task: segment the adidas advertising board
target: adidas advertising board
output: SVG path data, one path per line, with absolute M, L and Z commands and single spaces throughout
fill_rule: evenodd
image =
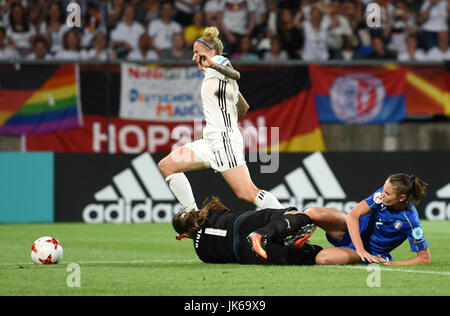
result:
M 373 152 L 317 152 L 313 153 L 280 153 L 278 168 L 275 173 L 263 173 L 262 162 L 247 162 L 254 183 L 260 188 L 270 191 L 286 206 L 295 206 L 300 209 L 312 206 L 323 206 L 335 208 L 347 212 L 383 185 L 388 175 L 397 172 L 413 173 L 429 183 L 428 194 L 417 208 L 422 218 L 433 220 L 450 220 L 450 174 L 447 167 L 450 160 L 450 152 L 399 152 L 395 153 Z M 166 155 L 145 153 L 137 155 L 125 154 L 57 154 L 55 156 L 55 221 L 82 221 L 90 223 L 116 223 L 169 222 L 174 214 L 182 208 L 176 200 L 158 169 L 156 164 Z M 209 169 L 185 173 L 191 184 L 199 208 L 205 198 L 214 195 L 219 197 L 229 208 L 249 210 L 255 209 L 254 205 L 239 200 L 220 175 Z
M 81 154 L 77 155 L 69 154 L 58 154 L 56 165 L 57 171 L 55 192 L 57 196 L 55 200 L 56 221 L 83 221 L 89 223 L 100 223 L 104 222 L 115 223 L 164 222 L 171 221 L 173 214 L 179 211 L 179 205 L 159 171 L 156 162 L 148 152 L 137 156 L 133 155 Z M 66 184 L 57 185 L 61 182 Z

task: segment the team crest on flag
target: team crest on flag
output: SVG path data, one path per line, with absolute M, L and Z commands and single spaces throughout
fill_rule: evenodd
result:
M 344 70 L 316 65 L 311 65 L 309 69 L 312 83 L 312 89 L 320 122 L 333 123 L 339 123 L 358 124 L 396 122 L 401 121 L 406 118 L 405 84 L 406 80 L 406 70 L 402 68 L 391 70 L 366 70 L 362 71 L 348 70 Z
M 331 106 L 335 114 L 342 120 L 348 122 L 366 122 L 372 120 L 379 114 L 383 107 L 383 102 L 386 95 L 386 91 L 382 81 L 378 78 L 370 74 L 361 74 L 347 74 L 337 77 L 334 81 L 330 89 L 330 96 Z

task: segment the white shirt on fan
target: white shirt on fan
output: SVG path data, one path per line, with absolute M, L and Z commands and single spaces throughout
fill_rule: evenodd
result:
M 425 31 L 435 32 L 446 31 L 448 30 L 447 19 L 447 0 L 442 0 L 436 4 L 432 6 L 427 20 L 424 21 L 421 26 L 421 29 Z M 430 0 L 425 0 L 421 6 L 420 13 L 424 13 L 430 4 Z
M 252 0 L 222 0 L 219 5 L 219 8 L 222 13 L 223 22 L 228 31 L 239 34 L 244 35 L 246 34 L 249 20 L 249 14 L 256 12 L 256 7 Z
M 173 35 L 177 34 L 182 32 L 182 28 L 180 24 L 172 20 L 169 24 L 164 23 L 161 19 L 156 19 L 151 22 L 148 28 L 148 33 L 150 37 L 154 38 L 154 45 L 160 49 L 170 49 L 172 46 L 172 39 Z
M 124 41 L 130 44 L 134 50 L 135 49 L 138 48 L 138 42 L 141 35 L 145 32 L 145 28 L 139 23 L 135 21 L 130 27 L 124 22 L 120 22 L 117 26 L 111 33 L 111 42 L 117 42 Z

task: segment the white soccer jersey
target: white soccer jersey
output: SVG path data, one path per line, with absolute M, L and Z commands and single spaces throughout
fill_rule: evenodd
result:
M 201 95 L 206 124 L 203 134 L 206 139 L 211 133 L 222 132 L 234 133 L 232 132 L 239 132 L 237 121 L 238 121 L 237 105 L 238 99 L 238 85 L 236 81 L 226 77 L 215 70 L 211 68 L 205 68 L 204 71 L 205 76 L 201 88 Z M 228 59 L 219 55 L 217 55 L 212 58 L 217 63 L 226 66 L 231 64 Z
M 185 145 L 191 150 L 204 162 L 206 166 L 214 169 L 215 171 L 220 172 L 245 164 L 244 147 L 242 135 L 237 124 L 238 118 L 237 108 L 238 96 L 238 86 L 236 81 L 226 77 L 215 70 L 211 68 L 204 68 L 205 77 L 201 89 L 201 94 L 206 125 L 203 131 L 203 139 Z M 222 56 L 213 56 L 215 62 L 225 66 L 230 64 L 229 60 Z

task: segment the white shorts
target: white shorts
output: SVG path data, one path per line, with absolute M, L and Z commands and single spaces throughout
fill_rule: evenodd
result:
M 204 138 L 185 145 L 188 149 L 194 152 L 197 157 L 209 168 L 213 169 L 217 172 L 222 172 L 235 167 L 246 164 L 242 139 L 242 137 L 234 137 L 230 138 L 226 133 L 221 133 L 220 138 L 218 134 L 212 139 L 205 140 Z

